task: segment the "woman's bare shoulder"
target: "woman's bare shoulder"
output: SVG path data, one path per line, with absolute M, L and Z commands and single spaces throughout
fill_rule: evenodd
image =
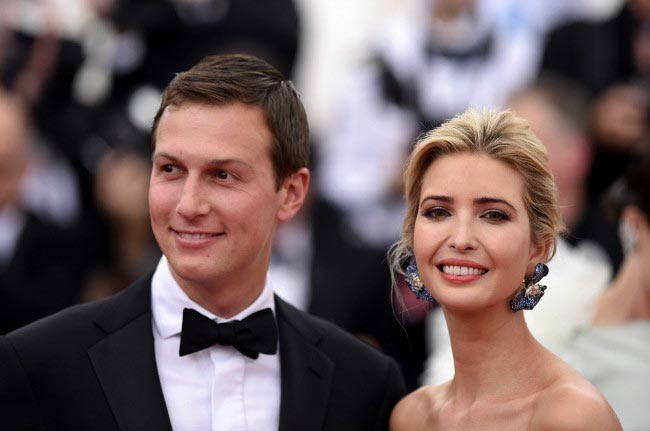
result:
M 531 422 L 531 430 L 545 431 L 550 430 L 559 431 L 570 430 L 617 431 L 622 430 L 619 420 L 608 402 L 596 387 L 575 371 L 571 370 L 560 379 L 539 394 L 533 418 Z
M 436 386 L 424 386 L 409 394 L 398 403 L 393 410 L 390 420 L 390 431 L 422 431 L 430 429 L 435 417 L 437 409 L 441 402 L 441 398 L 447 384 L 443 384 Z

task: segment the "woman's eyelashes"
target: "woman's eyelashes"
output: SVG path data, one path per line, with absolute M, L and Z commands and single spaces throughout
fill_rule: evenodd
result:
M 483 212 L 481 216 L 489 221 L 498 223 L 499 222 L 503 222 L 511 220 L 511 218 L 508 214 L 503 211 L 499 210 L 490 210 Z
M 424 208 L 421 213 L 423 217 L 436 221 L 452 216 L 452 212 L 444 207 L 431 207 L 427 208 Z M 497 223 L 510 221 L 511 217 L 504 211 L 495 209 L 490 209 L 480 213 L 480 217 L 490 222 Z
M 431 207 L 423 209 L 422 214 L 425 218 L 436 220 L 440 220 L 452 214 L 446 209 L 442 207 Z

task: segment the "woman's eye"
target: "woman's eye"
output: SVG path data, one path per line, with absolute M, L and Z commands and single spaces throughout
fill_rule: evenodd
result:
M 497 222 L 510 220 L 510 217 L 508 215 L 501 211 L 493 210 L 491 210 L 486 212 L 481 216 L 488 220 Z
M 439 207 L 433 207 L 435 208 L 430 208 L 423 211 L 423 215 L 428 218 L 437 219 L 435 220 L 440 219 L 450 215 L 449 211 L 443 208 Z

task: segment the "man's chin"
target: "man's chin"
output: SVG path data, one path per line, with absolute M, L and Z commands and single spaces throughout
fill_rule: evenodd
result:
M 170 269 L 175 279 L 180 285 L 209 286 L 215 283 L 220 277 L 220 271 L 213 267 L 208 267 L 205 263 L 206 258 L 202 258 L 203 262 L 189 262 L 185 260 L 178 262 L 170 262 Z

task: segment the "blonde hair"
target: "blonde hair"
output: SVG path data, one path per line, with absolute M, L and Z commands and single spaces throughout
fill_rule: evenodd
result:
M 548 154 L 545 147 L 534 134 L 525 120 L 514 115 L 509 111 L 500 112 L 488 110 L 480 111 L 470 109 L 438 127 L 422 135 L 418 140 L 410 156 L 404 176 L 405 196 L 407 203 L 407 210 L 403 224 L 401 240 L 394 244 L 389 251 L 389 260 L 394 286 L 396 274 L 404 274 L 403 264 L 410 257 L 415 223 L 419 209 L 419 202 L 423 178 L 429 166 L 437 159 L 445 155 L 464 153 L 487 155 L 492 158 L 506 163 L 517 171 L 522 176 L 524 183 L 523 199 L 529 216 L 532 241 L 537 244 L 549 244 L 549 251 L 545 261 L 551 260 L 556 248 L 556 235 L 565 229 L 559 211 L 556 185 L 551 171 L 548 165 Z

